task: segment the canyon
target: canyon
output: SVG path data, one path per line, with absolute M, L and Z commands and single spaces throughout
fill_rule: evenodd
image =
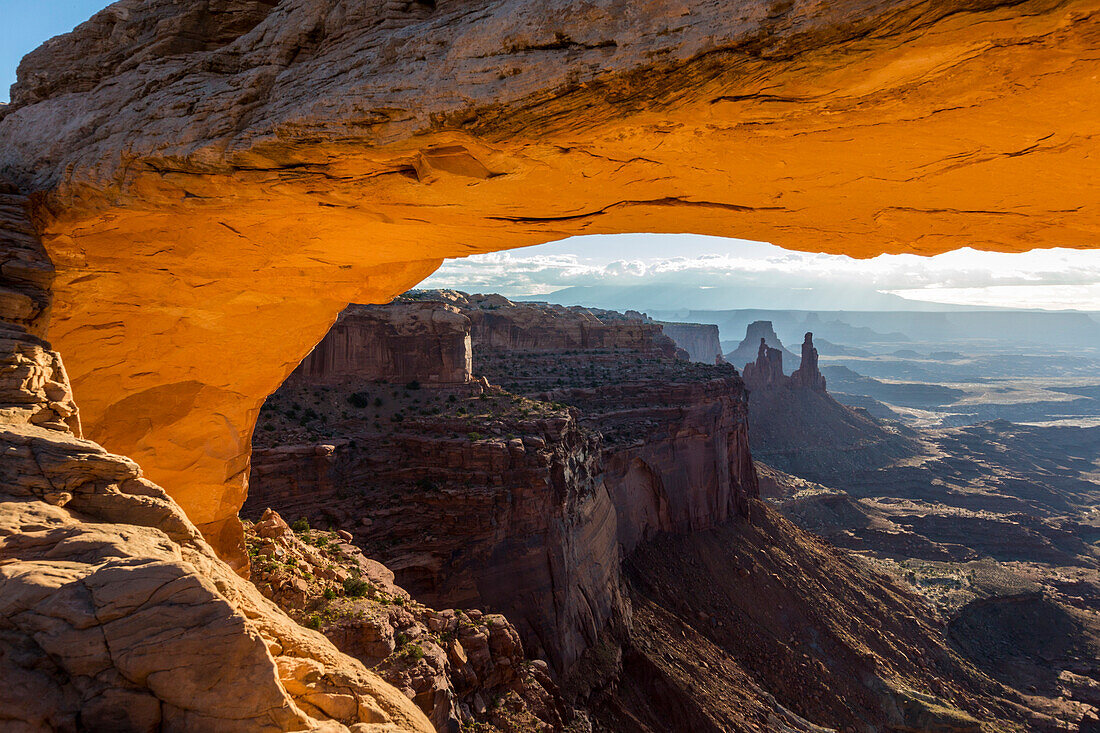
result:
M 1095 0 L 921 3 L 909 0 L 618 5 L 607 2 L 352 3 L 345 0 L 122 0 L 24 58 L 10 104 L 0 106 L 0 420 L 5 452 L 0 520 L 0 663 L 4 726 L 38 729 L 426 731 L 468 715 L 492 717 L 440 663 L 427 689 L 395 673 L 389 682 L 284 611 L 251 582 L 250 539 L 238 515 L 247 497 L 253 438 L 312 431 L 381 402 L 362 437 L 453 462 L 470 483 L 439 488 L 440 477 L 381 475 L 421 494 L 366 497 L 391 502 L 377 521 L 397 542 L 365 549 L 393 560 L 413 590 L 495 606 L 502 581 L 530 599 L 561 578 L 553 603 L 512 619 L 465 608 L 470 624 L 420 606 L 387 622 L 419 635 L 432 624 L 489 656 L 447 659 L 476 691 L 516 681 L 518 727 L 569 716 L 552 687 L 611 725 L 660 728 L 658 700 L 689 727 L 818 730 L 817 722 L 973 731 L 979 724 L 1052 731 L 1089 714 L 1083 692 L 1042 703 L 990 675 L 1005 658 L 981 633 L 998 619 L 1043 611 L 1043 599 L 981 599 L 946 632 L 918 596 L 798 530 L 756 499 L 751 400 L 732 365 L 680 364 L 683 353 L 648 320 L 532 306 L 518 324 L 497 321 L 493 304 L 445 303 L 459 310 L 415 327 L 431 340 L 469 319 L 471 343 L 487 333 L 484 369 L 453 340 L 423 357 L 441 364 L 381 393 L 299 385 L 265 431 L 263 407 L 351 303 L 384 303 L 429 275 L 444 258 L 540 243 L 582 232 L 695 231 L 853 255 L 1092 245 L 1098 206 L 1093 104 L 1098 17 Z M 281 455 L 285 498 L 358 449 L 327 440 Z M 401 374 L 410 366 L 349 338 L 301 369 L 309 377 L 377 356 L 379 379 Z M 525 328 L 559 320 L 567 324 L 552 349 L 524 351 L 526 369 L 498 344 L 521 344 Z M 851 467 L 909 444 L 901 432 L 844 452 Z M 416 419 L 439 430 L 389 444 L 388 434 Z M 816 396 L 821 416 L 838 416 L 812 378 L 795 391 Z M 944 642 L 946 633 L 969 639 L 980 668 Z M 827 667 L 837 657 L 862 687 L 844 688 Z M 315 559 L 283 532 L 270 550 Z M 370 538 L 358 514 L 334 512 L 331 520 Z M 715 613 L 676 605 L 712 589 Z M 737 678 L 734 700 L 701 663 Z M 784 635 L 808 619 L 830 639 Z M 1088 670 L 1065 668 L 1067 684 L 1088 692 Z M 387 601 L 407 596 L 374 567 Z M 824 441 L 809 466 L 828 478 Z M 756 625 L 720 624 L 734 608 Z M 708 584 L 714 567 L 744 570 Z M 674 470 L 667 455 L 682 450 L 691 460 Z M 612 384 L 638 367 L 633 390 Z M 413 543 L 429 543 L 427 557 L 409 559 Z
M 750 433 L 763 495 L 797 525 L 860 556 L 923 595 L 947 621 L 951 642 L 991 676 L 1029 697 L 1029 706 L 1084 731 L 1097 724 L 1095 685 L 1100 684 L 1100 556 L 1097 552 L 1094 511 L 1099 495 L 1095 478 L 1097 427 L 1036 427 L 997 420 L 966 427 L 914 430 L 900 423 L 897 413 L 881 420 L 832 400 L 816 367 L 817 359 L 807 335 L 800 369 L 784 377 L 778 350 L 761 344 L 759 359 L 746 367 L 746 383 L 757 388 L 750 392 Z
M 427 5 L 337 0 L 211 1 L 195 8 L 162 0 L 124 0 L 28 55 L 0 120 L 0 172 L 31 198 L 34 227 L 56 268 L 50 339 L 65 354 L 88 436 L 136 460 L 177 499 L 222 555 L 243 568 L 243 537 L 236 514 L 245 498 L 250 439 L 259 407 L 325 333 L 347 302 L 383 302 L 417 283 L 448 257 L 545 242 L 581 232 L 684 231 L 750 238 L 803 249 L 869 256 L 883 252 L 933 253 L 965 246 L 1011 251 L 1043 246 L 1088 246 L 1098 206 L 1091 105 L 1095 73 L 1096 0 L 920 3 L 913 0 L 860 0 L 852 4 L 713 2 L 687 8 L 664 0 L 623 13 L 617 4 L 507 2 Z M 249 354 L 240 362 L 209 359 L 211 351 Z
M 359 334 L 349 335 L 344 318 L 326 339 L 380 344 L 369 354 L 387 354 L 391 320 L 401 323 L 410 303 L 465 315 L 441 341 L 459 344 L 470 333 L 471 380 L 431 387 L 392 373 L 385 381 L 311 373 L 314 386 L 293 375 L 261 412 L 247 515 L 257 516 L 270 506 L 313 525 L 339 528 L 388 566 L 418 602 L 499 613 L 513 624 L 530 658 L 545 658 L 560 709 L 571 709 L 600 730 L 824 730 L 819 725 L 978 731 L 980 719 L 1050 731 L 1087 713 L 1088 707 L 1038 708 L 1019 691 L 993 683 L 952 648 L 942 621 L 897 581 L 794 527 L 757 499 L 757 470 L 769 497 L 819 486 L 751 461 L 752 398 L 732 366 L 693 363 L 642 315 L 508 301 L 500 296 L 470 296 L 452 291 L 414 291 L 390 306 L 351 306 Z M 800 410 L 807 395 L 828 406 L 823 431 L 831 432 L 838 415 L 850 416 L 847 438 L 870 425 L 872 439 L 894 436 L 828 397 L 807 335 L 802 368 L 775 388 L 787 394 L 787 412 Z M 536 503 L 555 525 L 577 529 L 570 537 L 533 525 L 523 508 L 542 495 L 553 503 Z M 561 609 L 571 609 L 570 583 L 578 583 L 575 603 L 597 611 L 579 623 L 559 623 Z M 444 351 L 420 342 L 418 372 L 432 372 Z M 559 458 L 531 463 L 531 445 Z M 530 435 L 550 419 L 569 428 Z M 871 667 L 854 650 L 861 644 L 873 648 Z M 836 625 L 830 646 L 821 648 L 821 631 Z M 860 460 L 884 457 L 861 444 Z M 785 638 L 779 647 L 745 640 Z M 567 499 L 574 494 L 591 496 L 588 505 Z M 376 375 L 374 364 L 363 363 L 362 375 Z M 316 351 L 332 353 L 324 339 Z M 593 577 L 594 566 L 612 571 Z

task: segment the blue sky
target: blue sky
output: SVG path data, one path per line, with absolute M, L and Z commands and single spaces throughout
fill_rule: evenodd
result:
M 70 31 L 76 26 L 110 3 L 103 0 L 0 0 L 0 102 L 8 101 L 10 87 L 15 81 L 16 68 L 22 57 L 51 37 Z

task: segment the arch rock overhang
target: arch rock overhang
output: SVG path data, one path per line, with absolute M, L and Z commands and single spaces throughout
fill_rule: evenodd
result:
M 791 248 L 865 256 L 888 252 L 933 253 L 964 246 L 1011 251 L 1048 246 L 1095 247 L 1100 226 L 1100 165 L 1095 132 L 1100 115 L 1100 0 L 970 0 L 712 1 L 508 0 L 431 3 L 335 0 L 122 0 L 24 59 L 10 105 L 0 111 L 0 172 L 34 195 L 36 226 L 57 270 L 50 339 L 64 353 L 89 437 L 140 462 L 152 479 L 168 488 L 225 557 L 240 559 L 236 513 L 244 496 L 251 431 L 258 407 L 324 332 L 346 302 L 382 302 L 427 276 L 444 258 L 539 243 L 571 235 L 628 231 L 693 232 L 767 240 Z

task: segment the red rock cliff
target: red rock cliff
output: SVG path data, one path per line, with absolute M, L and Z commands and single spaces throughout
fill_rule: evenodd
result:
M 448 388 L 413 390 L 358 382 L 339 388 L 284 386 L 265 407 L 255 445 L 247 514 L 274 507 L 290 519 L 304 515 L 317 525 L 349 529 L 366 550 L 393 570 L 400 584 L 427 605 L 488 609 L 505 614 L 517 626 L 531 655 L 544 656 L 558 673 L 565 674 L 608 624 L 621 624 L 628 615 L 620 593 L 616 514 L 601 478 L 600 439 L 566 412 L 474 383 Z M 346 399 L 353 393 L 362 407 L 349 406 Z
M 428 384 L 469 382 L 471 375 L 470 320 L 451 307 L 436 303 L 414 303 L 410 302 L 379 306 L 352 305 L 343 311 L 330 331 L 297 368 L 289 379 L 307 384 L 341 384 L 349 380 L 403 382 L 417 381 Z
M 454 291 L 421 291 L 412 296 L 445 300 L 456 306 L 471 320 L 473 341 L 480 346 L 520 351 L 615 350 L 637 350 L 669 358 L 688 358 L 675 341 L 663 333 L 661 325 L 650 321 L 636 311 L 626 314 L 594 308 L 572 307 L 541 303 L 514 303 L 499 295 L 468 295 Z
M 511 342 L 528 345 L 522 350 L 499 348 L 492 334 L 483 339 L 474 327 L 475 371 L 515 392 L 577 408 L 581 423 L 604 435 L 604 478 L 618 514 L 619 537 L 627 553 L 641 541 L 663 531 L 687 531 L 713 526 L 735 514 L 748 497 L 757 496 L 757 483 L 748 448 L 748 401 L 744 385 L 733 366 L 690 363 L 643 343 L 636 348 L 561 348 L 560 331 L 553 327 L 554 306 L 527 304 L 513 308 L 502 306 L 492 311 L 496 322 L 507 322 Z M 620 327 L 631 334 L 636 322 L 604 313 L 600 318 L 610 331 Z M 632 343 L 625 337 L 608 337 L 608 343 Z

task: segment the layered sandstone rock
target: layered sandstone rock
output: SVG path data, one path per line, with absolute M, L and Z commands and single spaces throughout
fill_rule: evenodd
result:
M 675 341 L 678 346 L 686 351 L 692 361 L 710 364 L 715 363 L 717 358 L 721 358 L 722 352 L 717 325 L 710 324 L 679 323 L 669 322 L 659 322 L 664 333 Z
M 570 714 L 549 676 L 545 661 L 525 659 L 519 635 L 504 616 L 479 611 L 433 610 L 413 600 L 408 593 L 394 583 L 394 575 L 386 567 L 365 557 L 347 538 L 351 535 L 299 526 L 294 532 L 277 513 L 267 510 L 256 524 L 245 524 L 249 553 L 254 560 L 253 583 L 299 623 L 318 629 L 344 652 L 351 654 L 409 697 L 427 714 L 438 732 L 470 727 L 498 733 L 548 733 L 561 729 L 563 717 Z
M 301 628 L 220 560 L 175 502 L 131 461 L 78 437 L 79 421 L 61 359 L 48 343 L 27 331 L 35 325 L 17 298 L 0 304 L 0 571 L 0 726 L 15 730 L 284 730 L 431 731 L 427 718 L 402 695 L 316 633 Z M 0 252 L 16 254 L 0 268 L 0 288 L 48 308 L 49 296 L 27 272 L 49 272 L 14 227 L 0 229 Z
M 625 625 L 630 615 L 618 592 L 618 554 L 661 532 L 684 532 L 714 526 L 733 518 L 758 491 L 748 448 L 746 393 L 732 366 L 691 364 L 657 326 L 635 315 L 535 304 L 514 304 L 500 297 L 434 292 L 411 295 L 419 307 L 458 308 L 473 325 L 475 374 L 504 382 L 532 399 L 480 385 L 412 389 L 346 377 L 343 382 L 291 380 L 265 406 L 255 444 L 250 513 L 272 505 L 290 517 L 301 515 L 350 530 L 397 574 L 398 581 L 425 604 L 501 610 L 515 623 L 533 653 L 546 655 L 558 674 L 565 676 L 606 629 Z M 406 304 L 370 308 L 375 319 L 402 318 Z
M 140 461 L 173 494 L 223 553 L 240 555 L 240 531 L 233 517 L 244 497 L 250 434 L 258 407 L 322 336 L 346 302 L 382 302 L 420 280 L 444 258 L 542 242 L 578 233 L 685 231 L 753 238 L 792 247 L 868 256 L 885 251 L 931 253 L 959 246 L 1012 250 L 1046 246 L 1088 246 L 1097 208 L 1092 99 L 1095 73 L 1096 0 L 1002 2 L 861 0 L 852 4 L 721 1 L 687 7 L 665 0 L 629 8 L 610 2 L 393 3 L 322 0 L 175 3 L 164 0 L 123 0 L 28 56 L 0 123 L 0 168 L 36 196 L 35 224 L 58 270 L 52 338 L 65 354 L 89 436 Z M 249 355 L 238 360 L 211 359 L 211 352 Z
M 438 304 L 408 302 L 380 309 L 367 306 L 350 306 L 342 312 L 332 328 L 288 378 L 292 381 L 308 384 L 340 384 L 352 381 L 422 382 L 426 384 L 466 383 L 471 380 L 470 320 L 451 307 L 442 307 Z
M 570 307 L 546 303 L 515 303 L 499 295 L 469 295 L 456 291 L 417 291 L 404 298 L 420 298 L 452 304 L 471 320 L 471 336 L 479 349 L 493 348 L 510 351 L 535 352 L 588 350 L 644 352 L 649 355 L 670 358 L 685 357 L 675 341 L 664 333 L 661 325 L 648 320 L 644 315 L 636 312 L 621 313 L 614 311 L 576 306 Z
M 608 625 L 621 625 L 629 615 L 620 596 L 616 514 L 600 475 L 600 440 L 563 408 L 529 400 L 476 383 L 429 389 L 353 381 L 338 389 L 287 384 L 266 404 L 257 435 L 247 512 L 254 516 L 270 505 L 289 518 L 306 517 L 317 526 L 334 526 L 351 532 L 362 547 L 396 573 L 398 583 L 427 605 L 503 612 L 520 632 L 531 655 L 548 659 L 556 674 L 565 675 Z
M 475 371 L 514 391 L 544 401 L 565 404 L 577 409 L 581 423 L 603 436 L 603 478 L 616 508 L 619 540 L 627 553 L 638 543 L 661 532 L 681 532 L 714 526 L 736 515 L 749 497 L 757 496 L 757 486 L 748 446 L 747 395 L 733 366 L 689 363 L 667 349 L 668 338 L 659 332 L 640 342 L 617 336 L 618 348 L 606 348 L 604 343 L 584 349 L 559 337 L 562 326 L 553 325 L 559 307 L 536 304 L 499 306 L 490 313 L 495 323 L 506 323 L 511 343 L 525 345 L 525 349 L 502 348 L 493 331 L 482 335 L 474 328 Z M 602 312 L 600 317 L 611 328 L 633 336 L 636 321 Z M 528 315 L 533 309 L 542 313 L 537 318 Z

